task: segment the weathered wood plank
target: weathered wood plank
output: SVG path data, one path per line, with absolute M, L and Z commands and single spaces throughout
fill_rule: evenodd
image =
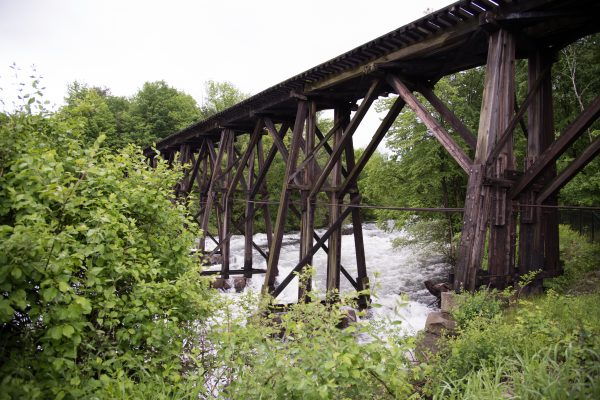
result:
M 376 79 L 371 85 L 361 104 L 346 128 L 342 137 L 337 147 L 335 147 L 333 153 L 316 182 L 309 196 L 313 199 L 321 189 L 330 172 L 334 165 L 340 157 L 345 148 L 346 141 L 352 136 L 362 121 L 368 110 L 377 97 L 382 86 L 381 80 Z
M 454 140 L 448 133 L 418 100 L 400 79 L 394 75 L 388 74 L 386 78 L 388 82 L 398 94 L 415 113 L 428 128 L 447 151 L 461 167 L 468 174 L 473 161 L 468 157 L 464 151 Z
M 307 111 L 307 102 L 299 100 L 294 125 L 290 153 L 287 158 L 286 171 L 284 178 L 276 220 L 272 244 L 269 250 L 269 257 L 265 279 L 263 286 L 263 292 L 272 292 L 278 270 L 278 265 L 281 247 L 287 215 L 290 195 L 288 179 L 296 167 L 296 162 L 300 148 L 300 144 L 305 123 Z M 271 134 L 270 120 L 265 119 L 265 123 L 275 142 L 279 138 L 278 135 Z M 282 155 L 287 152 L 284 147 L 281 151 Z
M 600 137 L 597 137 L 583 152 L 556 176 L 538 195 L 536 199 L 536 204 L 541 204 L 551 196 L 557 194 L 560 189 L 565 185 L 592 160 L 600 153 Z
M 360 174 L 379 145 L 384 138 L 389 129 L 403 108 L 406 103 L 399 97 L 394 103 L 384 118 L 374 134 L 371 140 L 365 149 L 358 162 L 352 169 L 343 183 L 339 192 L 341 196 L 344 196 L 350 188 L 354 186 Z
M 468 146 L 472 149 L 475 149 L 477 140 L 475 136 L 466 126 L 446 105 L 428 86 L 420 85 L 418 89 L 419 91 L 427 100 L 454 129 L 463 139 Z
M 330 297 L 338 294 L 340 285 L 341 251 L 341 229 L 339 228 L 333 231 L 329 240 L 328 245 L 329 250 L 327 260 L 326 289 Z M 337 128 L 333 133 L 333 147 L 336 148 L 341 141 L 343 134 L 342 126 L 347 125 L 350 114 L 348 109 L 335 108 L 334 113 L 334 124 Z M 329 224 L 332 225 L 336 222 L 341 214 L 342 201 L 335 191 L 329 194 Z M 342 180 L 341 173 L 342 160 L 339 156 L 333 164 L 331 171 L 331 186 L 336 187 L 340 185 Z
M 591 124 L 600 117 L 600 96 L 597 96 L 587 107 L 565 130 L 561 136 L 552 143 L 536 161 L 524 174 L 522 178 L 517 182 L 510 192 L 510 197 L 515 199 L 539 177 L 549 165 L 556 161 L 569 147 L 572 143 L 580 137 Z

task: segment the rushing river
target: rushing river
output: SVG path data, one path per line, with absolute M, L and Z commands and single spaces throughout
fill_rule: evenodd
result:
M 387 232 L 380 229 L 373 223 L 363 224 L 363 231 L 366 262 L 370 280 L 375 292 L 374 302 L 381 306 L 372 310 L 372 318 L 388 318 L 392 320 L 402 320 L 407 333 L 412 333 L 423 328 L 427 314 L 432 308 L 431 304 L 436 300 L 424 287 L 423 282 L 428 279 L 441 280 L 446 279 L 449 265 L 443 262 L 441 255 L 433 253 L 425 248 L 407 247 L 394 248 L 392 244 L 393 239 L 403 236 L 402 232 Z M 278 282 L 286 276 L 299 260 L 300 233 L 292 233 L 284 235 L 280 258 Z M 342 252 L 341 262 L 351 275 L 356 277 L 354 235 L 342 235 Z M 324 292 L 326 269 L 326 254 L 321 250 L 315 254 L 313 262 L 317 272 L 312 287 L 319 291 Z M 244 241 L 242 236 L 233 236 L 231 240 L 231 269 L 243 269 Z M 297 279 L 294 279 L 278 298 L 278 302 L 283 303 L 295 302 L 297 298 Z M 252 291 L 259 292 L 263 283 L 264 275 L 255 275 L 249 285 Z M 266 268 L 266 260 L 254 249 L 253 262 L 255 268 Z M 264 250 L 267 246 L 266 234 L 255 234 L 254 242 Z M 351 286 L 342 274 L 341 279 L 341 292 L 350 290 Z M 219 269 L 221 265 L 214 265 L 209 269 Z M 316 231 L 321 235 L 325 231 Z

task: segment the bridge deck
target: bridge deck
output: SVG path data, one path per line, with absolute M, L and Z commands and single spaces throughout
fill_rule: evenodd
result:
M 371 81 L 365 77 L 387 71 L 392 71 L 411 80 L 435 82 L 445 75 L 486 64 L 488 44 L 486 30 L 498 24 L 517 30 L 528 39 L 517 42 L 516 58 L 526 58 L 532 45 L 559 48 L 600 29 L 600 2 L 593 0 L 461 0 L 351 50 L 343 54 L 269 88 L 205 120 L 199 122 L 158 142 L 156 148 L 165 152 L 184 144 L 199 145 L 198 137 L 209 135 L 218 140 L 220 129 L 226 127 L 240 133 L 250 133 L 254 127 L 256 116 L 260 114 L 269 115 L 276 121 L 293 120 L 296 110 L 295 97 L 300 96 L 319 97 L 319 108 L 331 108 L 340 101 L 355 101 L 364 97 Z
M 593 0 L 463 0 L 444 8 L 289 79 L 160 141 L 156 146 L 164 159 L 185 164 L 185 175 L 175 189 L 177 198 L 195 198 L 195 215 L 207 237 L 199 242 L 203 252 L 207 238 L 214 241 L 222 259 L 220 275 L 225 278 L 242 271 L 246 279 L 259 271 L 252 266 L 254 250 L 268 260 L 263 288 L 277 297 L 306 265 L 312 265 L 315 252 L 323 250 L 327 253 L 327 292 L 339 291 L 342 274 L 359 293 L 369 286 L 362 234 L 358 177 L 403 108 L 408 106 L 468 176 L 461 238 L 455 270 L 454 288 L 473 290 L 483 283 L 503 288 L 522 274 L 541 269 L 543 278 L 559 274 L 557 192 L 600 152 L 599 137 L 558 173 L 555 162 L 600 116 L 600 93 L 557 139 L 554 126 L 551 70 L 558 50 L 580 38 L 600 30 L 600 2 Z M 434 91 L 436 82 L 444 76 L 484 64 L 485 71 L 480 118 L 476 137 Z M 399 95 L 357 160 L 351 138 L 375 99 L 392 93 Z M 301 240 L 298 265 L 277 283 L 279 255 L 289 213 L 300 218 Z M 286 165 L 275 220 L 272 216 L 265 179 L 276 157 Z M 356 274 L 341 264 L 341 225 L 350 218 L 354 227 Z M 240 231 L 245 237 L 243 271 L 230 270 L 230 238 Z M 516 104 L 516 62 L 518 58 L 526 59 L 528 93 L 520 105 Z M 328 221 L 326 232 L 320 236 L 315 232 L 316 196 L 327 197 Z M 515 160 L 513 133 L 519 122 L 527 127 L 526 160 Z M 259 216 L 264 217 L 268 251 L 261 249 L 253 240 L 254 220 Z M 317 111 L 333 109 L 333 127 L 326 134 L 317 127 Z M 233 213 L 234 201 L 244 201 L 245 211 Z M 249 135 L 248 141 L 235 142 L 236 135 Z M 486 270 L 482 270 L 485 250 L 488 254 Z M 305 299 L 304 289 L 299 288 L 298 299 Z M 151 149 L 145 150 L 150 159 L 154 154 Z M 421 93 L 427 104 L 413 93 Z

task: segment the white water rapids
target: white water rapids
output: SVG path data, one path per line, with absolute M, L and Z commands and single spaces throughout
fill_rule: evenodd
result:
M 373 318 L 400 320 L 406 333 L 411 334 L 423 329 L 427 315 L 432 309 L 431 305 L 435 300 L 424 287 L 423 282 L 428 279 L 437 280 L 444 280 L 447 276 L 449 265 L 443 262 L 441 255 L 426 250 L 426 246 L 419 248 L 413 246 L 394 248 L 392 244 L 393 239 L 403 236 L 402 232 L 385 232 L 372 223 L 365 223 L 363 227 L 364 244 L 367 268 L 371 285 L 374 290 L 373 302 L 381 306 L 371 310 Z M 284 235 L 280 256 L 278 283 L 293 269 L 299 260 L 300 233 L 292 233 Z M 356 277 L 356 261 L 353 235 L 342 235 L 341 262 L 351 276 Z M 313 284 L 313 289 L 324 293 L 326 270 L 326 253 L 320 249 L 313 258 L 313 265 L 317 271 Z M 244 256 L 244 236 L 232 236 L 230 269 L 242 269 Z M 277 299 L 279 303 L 291 303 L 297 300 L 298 281 L 296 277 Z M 255 274 L 248 287 L 251 291 L 260 292 L 265 274 Z M 266 268 L 266 261 L 257 251 L 253 250 L 253 268 Z M 266 250 L 267 244 L 266 234 L 256 234 L 253 239 L 257 245 Z M 341 279 L 341 292 L 349 291 L 353 288 L 342 274 Z M 219 270 L 221 265 L 209 266 L 209 270 Z M 230 289 L 228 295 L 235 296 L 234 289 Z M 316 231 L 321 236 L 325 231 Z

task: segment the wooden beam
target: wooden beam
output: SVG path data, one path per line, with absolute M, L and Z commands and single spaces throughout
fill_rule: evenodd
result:
M 369 279 L 367 275 L 366 262 L 360 209 L 356 207 L 350 206 L 351 211 L 355 250 L 357 274 L 357 291 L 364 291 L 369 289 Z M 354 148 L 352 138 L 346 143 L 346 159 L 348 168 L 354 171 L 355 167 Z M 356 181 L 350 188 L 350 205 L 356 205 L 360 204 L 361 198 L 358 192 L 358 187 Z M 363 309 L 367 307 L 370 301 L 370 294 L 361 293 L 358 299 L 358 306 Z
M 398 97 L 384 118 L 374 134 L 371 140 L 365 149 L 358 162 L 350 172 L 339 191 L 339 196 L 343 196 L 347 193 L 349 189 L 355 185 L 358 178 L 371 157 L 374 153 L 398 115 L 406 104 L 402 98 Z
M 294 278 L 296 273 L 301 271 L 307 264 L 307 260 L 318 251 L 318 250 L 329 238 L 333 232 L 335 230 L 340 227 L 343 221 L 351 212 L 351 208 L 347 207 L 342 213 L 337 221 L 332 225 L 328 229 L 321 238 L 321 240 L 316 243 L 305 257 L 303 257 L 297 265 L 293 269 L 272 292 L 273 297 L 277 297 Z
M 288 152 L 271 119 L 265 117 L 264 122 L 266 127 L 274 142 L 283 158 L 284 162 L 288 163 L 287 162 L 288 156 Z
M 346 142 L 354 133 L 362 121 L 371 105 L 377 98 L 380 90 L 382 86 L 382 82 L 377 78 L 371 85 L 361 104 L 346 128 L 343 135 L 340 139 L 339 144 L 334 149 L 333 153 L 328 161 L 310 193 L 309 197 L 314 198 L 321 189 L 330 172 L 344 150 Z
M 254 198 L 259 191 L 263 183 L 266 178 L 266 175 L 278 151 L 278 146 L 274 143 L 268 153 L 265 161 L 258 174 L 255 187 L 251 191 L 251 196 Z M 289 124 L 286 122 L 280 127 L 280 131 L 276 134 L 282 141 L 289 128 Z M 287 158 L 282 152 L 282 157 L 286 163 Z
M 324 137 L 320 138 L 320 142 L 307 154 L 305 160 L 298 166 L 296 171 L 290 179 L 292 179 L 298 174 L 310 163 L 314 160 L 318 152 L 321 148 L 327 144 L 327 142 L 336 131 L 341 128 L 342 121 L 338 121 L 332 128 Z M 315 127 L 315 135 L 318 129 L 319 128 Z
M 313 243 L 314 229 L 314 203 L 308 197 L 309 190 L 301 190 L 301 202 L 302 206 L 301 219 L 300 248 L 300 259 L 307 255 Z M 317 106 L 315 100 L 308 101 L 308 111 L 306 123 L 306 139 L 303 144 L 305 154 L 311 154 L 315 144 L 315 135 L 317 112 Z M 313 160 L 304 166 L 304 173 L 302 177 L 302 185 L 309 188 L 314 179 L 316 168 L 316 160 Z M 311 300 L 308 294 L 312 289 L 312 281 L 311 277 L 307 277 L 306 286 L 299 285 L 298 290 L 298 302 L 307 302 Z M 312 254 L 306 262 L 312 265 Z M 292 181 L 291 176 L 287 180 Z
M 463 139 L 468 146 L 472 149 L 475 149 L 477 140 L 475 136 L 464 124 L 446 105 L 428 86 L 423 85 L 419 85 L 418 90 L 427 100 L 453 128 Z
M 394 75 L 388 74 L 386 78 L 388 82 L 392 87 L 428 128 L 442 145 L 468 175 L 473 161 L 468 157 L 462 149 L 439 123 L 418 100 L 400 79 Z
M 219 221 L 220 233 L 220 241 L 225 242 L 222 248 L 222 276 L 227 279 L 230 263 L 230 236 L 232 220 L 232 203 L 231 198 L 226 195 L 221 197 L 223 210 L 222 217 L 222 221 Z M 226 142 L 225 144 L 227 159 L 227 172 L 221 175 L 225 177 L 225 181 L 227 185 L 231 182 L 231 170 L 235 162 L 235 147 L 234 143 L 235 139 L 235 134 L 233 130 L 229 129 L 224 129 Z M 243 169 L 243 164 L 240 168 Z
M 509 194 L 512 199 L 516 198 L 526 189 L 543 173 L 547 166 L 556 161 L 569 147 L 574 142 L 575 142 L 594 121 L 600 117 L 600 94 L 588 106 L 566 129 L 562 135 L 551 144 L 548 148 L 526 171 L 520 180 L 514 185 Z
M 565 168 L 539 193 L 536 199 L 536 204 L 541 204 L 549 197 L 555 194 L 565 185 L 592 160 L 600 153 L 600 137 L 597 137 L 580 155 Z
M 274 285 L 276 276 L 278 272 L 278 264 L 288 210 L 288 205 L 290 196 L 289 183 L 288 178 L 295 168 L 298 155 L 307 112 L 307 102 L 299 100 L 294 124 L 292 140 L 289 157 L 287 157 L 286 170 L 283 183 L 275 226 L 273 241 L 269 253 L 269 259 L 267 265 L 267 271 L 263 287 L 263 292 L 270 292 Z M 270 120 L 265 119 L 265 123 L 270 133 L 273 127 L 270 127 Z M 278 135 L 272 135 L 275 140 L 279 140 Z M 279 150 L 285 150 L 285 147 Z
M 259 119 L 256 123 L 255 127 L 246 150 L 237 164 L 239 165 L 233 178 L 229 185 L 226 195 L 227 198 L 231 197 L 231 195 L 241 177 L 247 164 L 249 159 L 254 153 L 254 148 L 260 137 L 261 137 L 264 124 L 262 119 Z
M 469 174 L 464 211 L 463 224 L 455 272 L 454 289 L 474 291 L 477 287 L 477 274 L 482 265 L 485 244 L 488 237 L 488 230 L 492 207 L 495 206 L 494 225 L 491 230 L 489 244 L 490 256 L 488 265 L 490 272 L 512 268 L 513 228 L 510 203 L 506 199 L 506 191 L 502 188 L 491 188 L 483 184 L 486 174 L 486 164 L 493 145 L 500 134 L 507 126 L 514 112 L 513 98 L 514 84 L 515 36 L 505 29 L 499 29 L 489 34 L 486 72 L 478 131 L 478 138 L 475 159 Z M 512 146 L 506 145 L 493 171 L 496 178 L 502 175 L 505 169 L 509 169 L 512 162 Z
M 524 101 L 509 123 L 506 129 L 498 139 L 488 158 L 488 166 L 498 157 L 506 143 L 512 136 L 513 132 L 517 125 L 522 119 L 531 102 L 541 86 L 542 82 L 544 82 L 545 77 L 549 72 L 550 67 L 546 67 L 540 75 L 529 91 Z
M 244 236 L 245 240 L 244 255 L 244 270 L 249 271 L 243 275 L 247 278 L 251 278 L 253 265 L 252 249 L 253 237 L 255 205 L 252 197 L 251 196 L 250 190 L 248 190 L 245 198 L 246 202 L 245 207 L 245 215 L 246 217 L 244 225 Z M 254 184 L 254 180 L 255 176 L 254 171 L 255 149 L 258 139 L 254 145 L 252 139 L 249 147 L 246 151 L 246 153 L 250 152 L 251 154 L 248 160 L 248 181 L 249 189 L 251 189 Z M 262 133 L 259 129 L 258 134 L 258 138 L 262 137 Z
M 457 40 L 467 35 L 474 30 L 479 28 L 479 22 L 477 18 L 471 18 L 459 25 L 450 32 L 445 32 L 417 42 L 385 55 L 369 61 L 341 73 L 336 74 L 323 80 L 313 83 L 307 84 L 304 89 L 304 93 L 310 94 L 310 92 L 326 89 L 347 81 L 367 74 L 378 69 L 378 67 L 391 62 L 408 58 L 413 58 L 420 54 L 433 53 L 438 49 L 444 47 L 450 47 L 453 43 L 460 44 Z
M 327 261 L 326 290 L 329 295 L 338 295 L 340 285 L 341 255 L 341 227 L 333 231 L 329 240 L 328 248 Z M 334 109 L 334 124 L 337 128 L 333 133 L 333 147 L 336 148 L 339 144 L 343 135 L 343 131 L 342 126 L 347 125 L 350 115 L 350 111 L 346 108 L 339 108 Z M 335 191 L 329 194 L 329 222 L 331 226 L 337 221 L 341 213 L 342 201 Z M 331 186 L 336 187 L 340 185 L 342 178 L 341 174 L 342 160 L 340 156 L 335 162 L 331 170 Z
M 225 150 L 225 146 L 220 146 L 218 153 L 213 159 L 214 159 L 213 165 L 213 169 L 210 180 L 210 183 L 207 195 L 207 201 L 201 221 L 201 228 L 207 235 L 210 216 L 216 195 L 217 181 L 220 175 L 221 167 L 221 163 Z M 208 148 L 210 154 L 214 153 L 214 146 L 212 141 L 207 141 Z M 201 250 L 204 250 L 205 243 L 205 239 L 200 240 L 200 246 Z M 221 135 L 221 140 L 225 141 L 225 131 L 223 131 Z

